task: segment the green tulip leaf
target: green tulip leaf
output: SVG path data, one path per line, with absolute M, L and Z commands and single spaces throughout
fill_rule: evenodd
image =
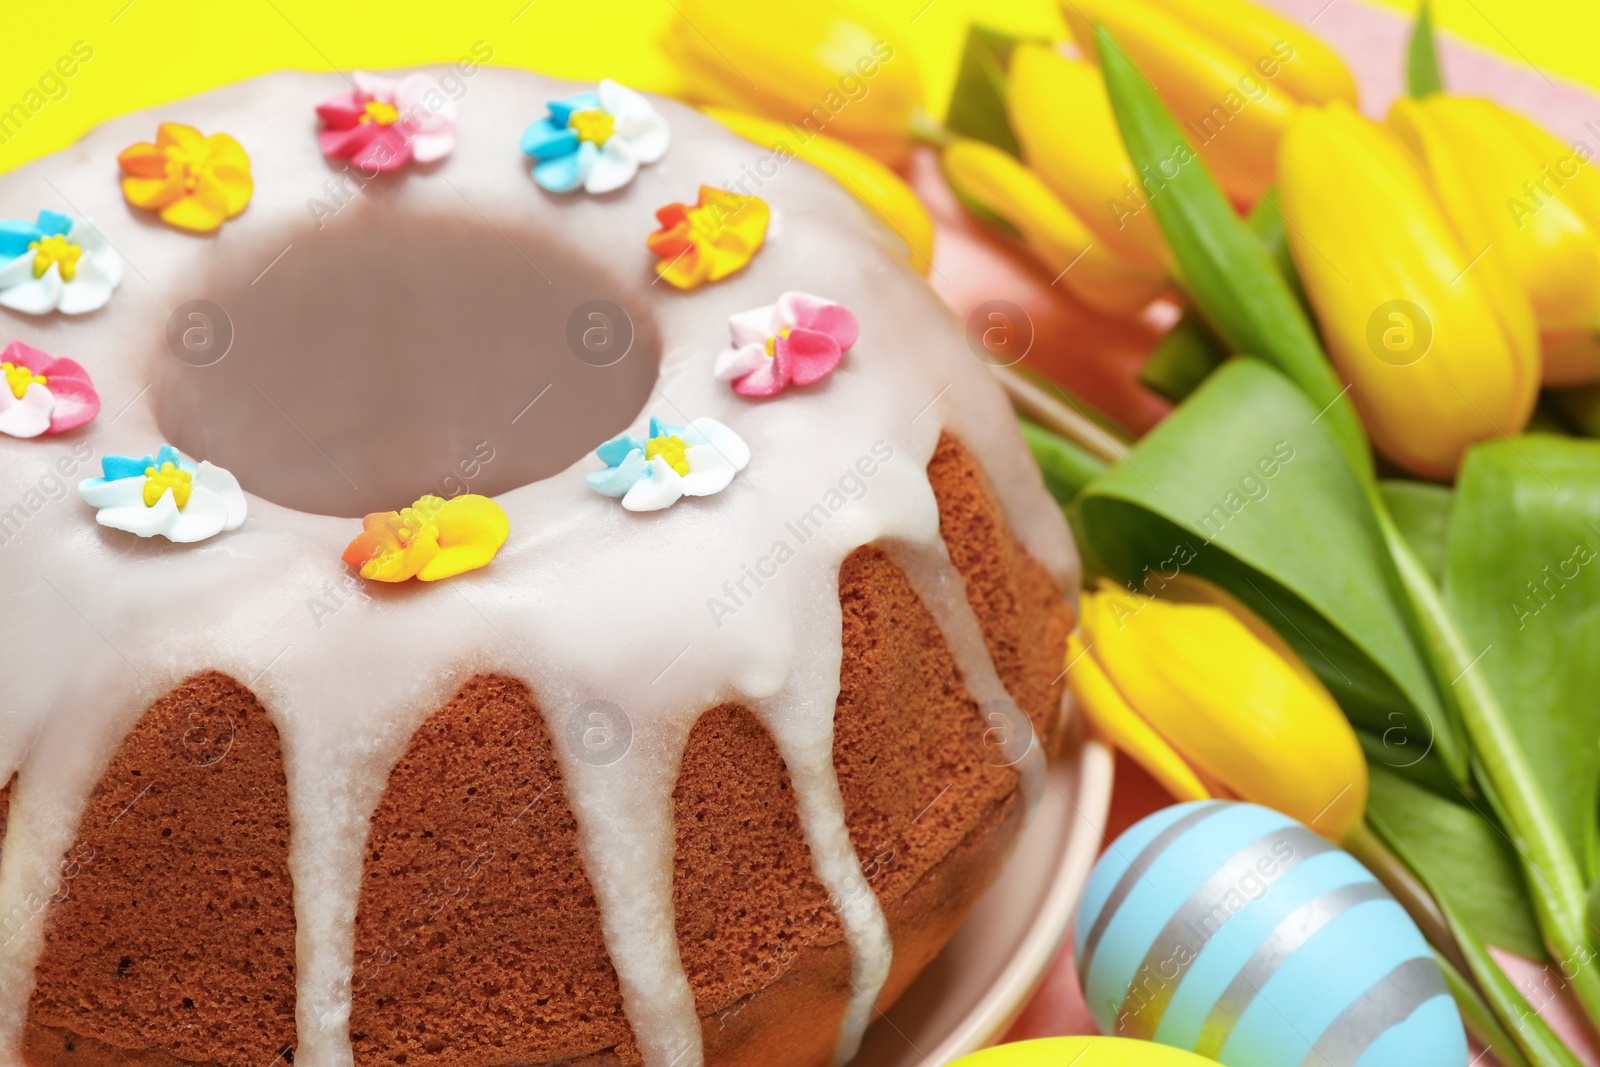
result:
M 1408 95 L 1418 98 L 1443 91 L 1443 81 L 1438 60 L 1430 0 L 1422 0 L 1413 27 L 1408 47 L 1407 64 Z
M 1145 178 L 1145 192 L 1177 264 L 1181 281 L 1194 303 L 1231 350 L 1271 362 L 1300 387 L 1326 421 L 1353 469 L 1363 473 L 1371 471 L 1370 452 L 1359 420 L 1292 289 L 1257 236 L 1238 215 L 1145 78 L 1102 26 L 1096 32 L 1098 51 L 1110 99 L 1130 160 Z
M 1212 373 L 1225 362 L 1227 355 L 1202 321 L 1191 312 L 1185 312 L 1176 324 L 1160 339 L 1139 371 L 1140 382 L 1171 403 L 1179 403 L 1189 395 Z
M 1492 1010 L 1480 995 L 1472 981 L 1461 974 L 1449 960 L 1436 950 L 1435 959 L 1455 1001 L 1469 1036 L 1481 1046 L 1493 1051 L 1496 1062 L 1502 1067 L 1544 1067 L 1531 1064 L 1522 1055 Z
M 1198 315 L 1186 310 L 1178 321 L 1158 342 L 1138 373 L 1141 383 L 1172 403 L 1180 403 L 1211 373 L 1223 363 L 1228 354 Z M 1268 190 L 1248 216 L 1247 225 L 1303 305 L 1305 300 L 1285 235 L 1282 217 L 1277 209 L 1274 190 Z
M 1397 526 L 1437 584 L 1442 586 L 1454 496 L 1449 488 L 1432 483 L 1396 479 L 1381 481 L 1379 487 L 1382 498 Z
M 1445 917 L 1487 1007 L 1491 1008 L 1503 1031 L 1494 1054 L 1503 1061 L 1508 1040 L 1535 1067 L 1576 1067 L 1578 1062 L 1547 1027 L 1486 949 L 1491 945 L 1541 963 L 1548 959 L 1536 920 L 1529 907 L 1519 859 L 1507 835 L 1490 817 L 1458 796 L 1459 804 L 1437 795 L 1377 766 L 1370 777 L 1367 818 L 1383 839 L 1427 887 Z
M 1252 607 L 1280 633 L 1325 683 L 1356 726 L 1381 740 L 1386 762 L 1400 769 L 1413 768 L 1436 747 L 1451 768 L 1464 766 L 1460 742 L 1441 708 L 1424 661 L 1409 633 L 1386 555 L 1386 547 L 1361 483 L 1351 471 L 1326 421 L 1289 380 L 1260 361 L 1235 359 L 1219 370 L 1120 463 L 1085 489 L 1078 506 L 1087 541 L 1085 559 L 1118 579 L 1157 593 L 1161 579 L 1180 571 L 1213 580 Z
M 1472 448 L 1460 471 L 1449 544 L 1445 596 L 1473 651 L 1482 650 L 1471 670 L 1482 670 L 1501 703 L 1541 790 L 1589 881 L 1597 875 L 1596 808 L 1600 798 L 1600 610 L 1600 442 L 1534 434 Z
M 1058 503 L 1064 507 L 1073 503 L 1086 485 L 1108 468 L 1106 462 L 1077 445 L 1024 417 L 1019 416 L 1018 422 L 1024 438 L 1043 476 L 1047 488 Z
M 969 25 L 952 97 L 946 114 L 945 127 L 952 133 L 986 142 L 1020 158 L 1021 147 L 1010 125 L 1006 107 L 1006 72 L 1012 50 L 1022 39 L 977 24 Z
M 1458 793 L 1453 802 L 1380 766 L 1371 767 L 1367 817 L 1389 845 L 1428 886 L 1433 895 L 1447 900 L 1456 916 L 1484 942 L 1542 963 L 1547 957 L 1536 920 L 1530 911 L 1518 857 L 1507 837 L 1497 824 Z

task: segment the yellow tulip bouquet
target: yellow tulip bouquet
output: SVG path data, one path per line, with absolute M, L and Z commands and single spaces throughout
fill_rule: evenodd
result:
M 1274 806 L 1348 846 L 1386 880 L 1432 939 L 1471 1030 L 1506 1063 L 1576 1063 L 1488 952 L 1491 945 L 1545 963 L 1594 1021 L 1600 1019 L 1591 898 L 1600 879 L 1600 567 L 1600 443 L 1583 438 L 1600 316 L 1600 180 L 1584 154 L 1492 102 L 1443 93 L 1425 10 L 1411 47 L 1411 94 L 1378 123 L 1357 114 L 1355 85 L 1341 63 L 1307 32 L 1238 0 L 1078 0 L 1063 7 L 1076 49 L 976 32 L 967 53 L 983 56 L 988 76 L 963 76 L 942 153 L 945 175 L 975 213 L 1017 233 L 1080 300 L 1110 312 L 1141 313 L 1158 293 L 1175 292 L 1183 316 L 1153 354 L 1143 378 L 1178 404 L 1167 420 L 1126 449 L 1067 421 L 1023 428 L 1079 536 L 1091 578 L 1068 659 L 1068 685 L 1098 732 L 1142 765 L 1177 798 L 1236 797 Z
M 931 262 L 933 224 L 899 173 L 918 139 L 938 154 L 946 181 L 973 216 L 1019 240 L 1074 299 L 1105 316 L 1150 320 L 1152 305 L 1177 311 L 1140 377 L 1176 407 L 1139 441 L 1120 436 L 1049 382 L 1006 370 L 1027 440 L 1078 536 L 1088 582 L 1065 666 L 1070 690 L 1096 731 L 1148 770 L 1175 798 L 1233 797 L 1273 806 L 1345 845 L 1378 873 L 1430 937 L 1468 1028 L 1509 1067 L 1578 1063 L 1496 961 L 1490 946 L 1535 960 L 1600 1023 L 1600 698 L 1600 382 L 1600 181 L 1590 155 L 1493 103 L 1444 92 L 1425 6 L 1409 48 L 1409 93 L 1381 122 L 1360 116 L 1352 75 L 1310 32 L 1241 0 L 1072 0 L 1062 6 L 1071 41 L 1022 40 L 973 26 L 944 122 L 923 115 L 914 64 L 864 19 L 823 0 L 785 12 L 743 55 L 773 57 L 756 91 L 725 52 L 756 24 L 721 0 L 684 0 L 685 17 L 666 43 L 683 69 L 686 94 L 739 134 L 830 172 L 881 219 L 921 270 Z

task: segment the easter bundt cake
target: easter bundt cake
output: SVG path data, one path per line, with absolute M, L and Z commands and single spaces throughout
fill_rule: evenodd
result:
M 0 177 L 0 569 L 0 1065 L 450 1067 L 553 1063 L 818 1065 L 851 1057 L 865 1029 L 934 956 L 996 873 L 1043 783 L 1044 759 L 1062 733 L 1062 660 L 1078 566 L 1066 527 L 1025 450 L 1001 390 L 889 232 L 822 173 L 738 139 L 691 110 L 609 84 L 574 86 L 483 65 L 479 54 L 419 76 L 276 74 L 105 124 L 70 149 Z

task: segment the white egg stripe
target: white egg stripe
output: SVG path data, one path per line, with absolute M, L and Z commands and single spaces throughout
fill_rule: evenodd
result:
M 1450 993 L 1432 956 L 1419 956 L 1402 962 L 1340 1013 L 1318 1038 L 1301 1062 L 1301 1067 L 1353 1067 L 1370 1045 L 1391 1028 L 1402 1023 L 1424 1004 L 1440 996 L 1449 997 Z
M 1172 842 L 1182 836 L 1197 824 L 1229 807 L 1218 800 L 1200 805 L 1175 821 L 1161 832 L 1131 860 L 1099 911 L 1086 937 L 1078 966 L 1080 975 L 1086 984 L 1099 944 L 1111 922 L 1139 881 L 1144 878 L 1147 870 Z
M 1393 900 L 1377 881 L 1363 881 L 1333 889 L 1303 904 L 1280 922 L 1249 958 L 1211 1008 L 1202 1025 L 1199 1039 L 1194 1048 L 1197 1055 L 1216 1060 L 1238 1021 L 1260 990 L 1284 963 L 1317 933 L 1339 916 L 1358 905 L 1377 900 Z
M 1297 824 L 1272 830 L 1235 853 L 1185 900 L 1164 925 L 1137 968 L 1129 985 L 1130 994 L 1138 985 L 1142 974 L 1157 978 L 1150 996 L 1130 1010 L 1126 998 L 1117 1011 L 1117 1035 L 1147 1040 L 1152 1038 L 1181 981 L 1207 944 L 1242 907 L 1224 915 L 1213 929 L 1206 929 L 1206 920 L 1215 915 L 1230 893 L 1239 893 L 1239 883 L 1265 859 L 1278 865 L 1278 877 L 1311 857 L 1334 851 L 1335 846 L 1313 832 Z M 1293 849 L 1288 859 L 1278 858 L 1277 851 L 1286 843 Z

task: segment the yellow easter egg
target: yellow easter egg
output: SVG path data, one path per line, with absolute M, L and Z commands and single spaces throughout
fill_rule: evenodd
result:
M 1060 1067 L 1081 1062 L 1081 1067 L 1216 1067 L 1215 1063 L 1192 1053 L 1168 1046 L 1130 1039 L 1103 1037 L 1058 1037 L 1011 1043 L 986 1049 L 955 1061 L 952 1067 Z

